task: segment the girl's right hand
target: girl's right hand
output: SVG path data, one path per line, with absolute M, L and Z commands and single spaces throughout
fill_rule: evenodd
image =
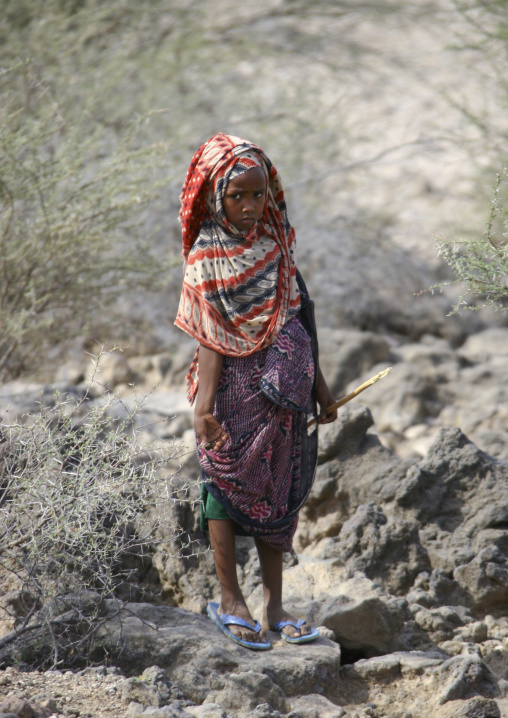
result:
M 208 444 L 212 445 L 206 447 L 215 451 L 219 451 L 227 440 L 229 436 L 211 413 L 200 415 L 195 415 L 194 420 L 194 428 L 199 445 Z

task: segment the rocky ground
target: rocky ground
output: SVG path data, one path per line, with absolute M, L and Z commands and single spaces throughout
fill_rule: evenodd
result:
M 452 2 L 437 3 L 443 15 L 413 13 L 435 5 L 424 1 L 403 5 L 394 15 L 355 15 L 340 28 L 314 18 L 323 46 L 315 45 L 316 63 L 283 67 L 259 53 L 230 68 L 219 92 L 230 91 L 236 108 L 262 94 L 253 111 L 233 116 L 229 104 L 213 121 L 200 104 L 180 126 L 192 120 L 169 203 L 152 222 L 163 222 L 163 252 L 168 252 L 167 235 L 174 235 L 172 250 L 178 252 L 175 199 L 192 149 L 211 133 L 210 124 L 258 140 L 283 172 L 291 217 L 297 228 L 299 262 L 316 302 L 323 370 L 338 397 L 389 365 L 392 373 L 342 410 L 337 423 L 321 431 L 319 467 L 313 492 L 302 513 L 294 551 L 285 564 L 285 597 L 288 607 L 320 627 L 321 639 L 306 646 L 289 646 L 270 633 L 273 649 L 263 654 L 251 653 L 220 636 L 204 613 L 207 602 L 218 596 L 212 557 L 198 531 L 195 512 L 186 504 L 178 516 L 201 549 L 187 559 L 177 557 L 174 544 L 162 539 L 152 553 L 152 574 L 157 577 L 144 599 L 139 589 L 119 617 L 112 602 L 104 607 L 104 627 L 98 641 L 110 660 L 85 670 L 40 672 L 4 652 L 0 680 L 0 718 L 61 716 L 174 718 L 495 718 L 508 715 L 508 330 L 504 318 L 467 313 L 447 318 L 451 300 L 439 294 L 414 295 L 446 276 L 438 264 L 432 234 L 468 235 L 481 232 L 486 217 L 492 172 L 479 184 L 479 165 L 488 164 L 489 141 L 458 107 L 483 106 L 481 97 L 500 105 L 489 72 L 477 75 L 477 56 L 453 49 L 464 28 Z M 141 401 L 134 428 L 142 443 L 176 440 L 180 448 L 168 470 L 193 487 L 199 475 L 190 412 L 182 386 L 195 344 L 170 330 L 182 277 L 178 266 L 172 283 L 152 300 L 125 293 L 126 312 L 157 329 L 160 342 L 146 341 L 149 353 L 162 343 L 168 350 L 136 357 L 134 348 L 102 356 L 89 404 L 105 405 L 107 388 L 122 398 L 113 414 L 121 420 Z M 0 386 L 0 416 L 5 424 L 53 403 L 54 390 L 79 399 L 91 382 L 92 369 L 79 341 L 73 358 L 62 361 L 59 348 L 38 367 L 40 376 L 48 375 L 47 363 L 57 367 L 49 384 L 22 379 Z M 245 538 L 238 547 L 240 582 L 255 615 L 259 615 L 261 600 L 259 568 L 251 543 Z M 339 36 L 369 53 L 345 62 Z M 213 3 L 207 12 L 230 14 L 249 10 L 234 3 Z M 266 25 L 249 25 L 246 32 L 259 42 L 269 35 Z M 276 114 L 281 109 L 303 121 L 297 132 Z M 167 81 L 157 106 L 176 104 Z M 305 202 L 313 191 L 319 200 L 313 215 Z M 147 62 L 150 78 L 168 63 Z M 299 166 L 308 141 L 313 162 Z M 495 109 L 489 120 L 505 124 L 505 113 Z M 2 615 L 0 636 L 14 624 Z M 295 106 L 284 96 L 286 88 L 295 89 Z M 265 98 L 272 82 L 273 108 Z M 255 118 L 268 115 L 266 128 Z M 309 80 L 308 93 L 299 76 Z
M 322 363 L 336 394 L 345 391 L 386 366 L 392 366 L 391 374 L 341 410 L 338 422 L 321 430 L 319 465 L 314 490 L 302 512 L 293 552 L 285 567 L 285 601 L 290 608 L 322 628 L 319 642 L 303 647 L 285 645 L 272 633 L 273 650 L 259 655 L 227 642 L 204 615 L 207 602 L 218 595 L 210 552 L 202 550 L 188 559 L 176 557 L 173 544 L 161 541 L 152 558 L 160 583 L 156 602 L 129 604 L 120 618 L 107 619 L 99 642 L 115 658 L 111 667 L 81 672 L 24 672 L 23 664 L 3 670 L 0 691 L 8 701 L 0 709 L 20 715 L 139 716 L 302 716 L 324 716 L 417 718 L 508 715 L 508 440 L 505 387 L 508 329 L 498 327 L 471 334 L 458 348 L 445 339 L 428 334 L 418 342 L 400 342 L 369 332 L 334 330 L 322 337 Z M 136 418 L 139 436 L 148 442 L 176 437 L 182 447 L 174 463 L 181 480 L 194 484 L 199 472 L 193 448 L 192 418 L 181 384 L 192 347 L 189 343 L 175 355 L 129 358 L 118 352 L 103 356 L 92 390 L 93 402 L 103 402 L 105 386 L 122 396 L 123 412 L 134 403 L 132 383 L 137 384 L 137 397 L 148 394 Z M 38 409 L 40 399 L 51 405 L 53 388 L 14 382 L 0 388 L 0 403 L 4 420 Z M 255 616 L 261 607 L 259 567 L 250 539 L 241 539 L 238 552 L 241 583 Z M 60 367 L 57 385 L 61 392 L 80 396 L 87 384 L 85 361 Z M 182 514 L 188 533 L 199 540 L 195 514 L 188 506 Z M 15 697 L 31 705 L 13 703 Z

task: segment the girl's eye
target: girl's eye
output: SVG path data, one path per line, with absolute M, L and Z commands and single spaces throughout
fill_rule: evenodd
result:
M 260 191 L 255 193 L 256 198 L 260 198 L 264 197 L 264 192 L 263 192 Z

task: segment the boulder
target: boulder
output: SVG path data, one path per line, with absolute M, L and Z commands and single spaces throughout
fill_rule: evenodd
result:
M 198 613 L 205 613 L 207 604 L 219 593 L 219 584 L 216 576 L 212 552 L 203 543 L 190 545 L 191 556 L 182 555 L 176 542 L 166 544 L 162 543 L 156 550 L 153 557 L 153 566 L 158 572 L 162 588 L 163 597 L 170 605 L 177 606 Z M 186 514 L 191 509 L 182 506 L 179 513 L 183 515 L 183 521 L 178 524 L 184 526 L 196 517 L 189 519 Z M 198 535 L 191 532 L 191 536 Z
M 485 664 L 478 653 L 473 652 L 468 654 L 456 656 L 449 659 L 436 669 L 436 676 L 439 682 L 440 688 L 436 698 L 436 705 L 442 705 L 450 701 L 470 698 L 478 694 L 488 697 L 496 694 L 497 690 L 496 680 Z
M 429 608 L 440 605 L 461 606 L 466 606 L 469 602 L 469 595 L 454 579 L 449 577 L 441 568 L 435 568 L 431 573 L 424 571 L 416 577 L 413 589 L 405 596 L 409 604 L 417 604 Z
M 433 376 L 426 376 L 416 364 L 402 362 L 393 365 L 391 372 L 382 380 L 371 386 L 368 390 L 368 402 L 372 409 L 378 431 L 393 431 L 397 433 L 402 433 L 411 426 L 423 423 L 432 418 L 437 417 L 445 405 L 445 398 L 440 393 L 436 382 Z M 386 364 L 379 364 L 373 367 L 368 375 L 361 376 L 356 384 L 360 384 L 374 374 L 386 368 Z M 352 384 L 346 390 L 350 391 L 354 388 Z
M 371 367 L 380 362 L 389 363 L 391 354 L 390 345 L 387 339 L 381 335 L 370 331 L 360 331 L 353 329 L 334 329 L 319 333 L 320 366 L 327 379 L 328 385 L 333 395 L 338 396 L 349 382 L 367 372 Z
M 23 698 L 15 695 L 10 695 L 0 701 L 0 713 L 9 714 L 13 714 L 18 718 L 32 718 L 33 714 L 32 708 L 29 702 Z
M 138 670 L 153 666 L 155 659 L 170 681 L 195 703 L 202 704 L 212 691 L 223 691 L 210 678 L 212 673 L 221 676 L 249 671 L 266 676 L 288 697 L 305 693 L 322 692 L 325 696 L 336 684 L 339 673 L 341 652 L 337 644 L 324 638 L 307 645 L 302 652 L 300 646 L 292 646 L 282 641 L 277 642 L 275 634 L 268 632 L 274 648 L 269 651 L 255 652 L 237 645 L 222 635 L 208 618 L 182 609 L 146 604 L 129 604 L 116 616 L 116 603 L 111 602 L 111 618 L 100 630 L 97 637 L 97 659 L 100 651 L 116 651 L 118 665 L 132 671 L 134 667 Z M 217 703 L 215 699 L 210 698 L 208 702 Z
M 459 350 L 459 354 L 469 362 L 475 363 L 482 362 L 491 357 L 508 357 L 508 328 L 504 327 L 490 327 L 469 336 L 467 338 Z
M 344 523 L 337 539 L 330 538 L 317 545 L 322 547 L 321 558 L 341 558 L 351 575 L 361 572 L 372 580 L 380 583 L 389 592 L 397 594 L 405 594 L 412 585 L 417 575 L 431 567 L 427 553 L 420 542 L 417 523 L 397 517 L 388 519 L 381 508 L 373 502 L 359 506 L 355 514 Z
M 87 384 L 93 384 L 98 390 L 103 391 L 112 389 L 120 385 L 127 385 L 134 382 L 136 377 L 134 372 L 130 366 L 126 356 L 121 351 L 118 350 L 104 353 L 100 357 L 98 362 L 90 365 L 87 370 L 85 380 Z
M 393 357 L 398 362 L 403 362 L 416 368 L 422 375 L 438 384 L 456 379 L 459 371 L 464 361 L 447 340 L 428 334 L 421 337 L 418 343 L 403 344 L 392 351 Z
M 283 691 L 266 675 L 249 670 L 239 673 L 233 673 L 226 676 L 217 674 L 210 674 L 210 683 L 211 691 L 203 703 L 219 704 L 228 713 L 233 712 L 235 716 L 242 718 L 262 704 L 267 704 L 272 708 L 283 713 L 288 712 L 288 703 Z
M 319 427 L 319 438 L 318 463 L 322 464 L 327 462 L 341 454 L 357 450 L 364 439 L 367 431 L 372 427 L 374 422 L 370 411 L 365 407 L 360 407 L 353 405 L 347 404 L 339 409 L 337 420 L 331 424 L 326 424 Z
M 460 585 L 469 591 L 474 602 L 474 606 L 477 611 L 485 611 L 508 605 L 508 552 L 503 552 L 494 545 L 482 549 L 469 563 L 458 566 L 454 569 L 453 576 Z M 503 542 L 506 544 L 508 531 L 503 531 Z
M 453 577 L 468 597 L 468 602 L 477 612 L 505 604 L 508 599 L 508 481 L 508 466 L 481 451 L 458 429 L 442 429 L 427 457 L 408 471 L 396 494 L 397 506 L 409 511 L 424 527 L 420 534 L 423 545 L 427 549 L 431 563 Z
M 118 684 L 118 690 L 124 702 L 128 704 L 134 702 L 144 706 L 161 707 L 166 705 L 176 700 L 190 703 L 182 692 L 166 675 L 158 666 L 151 666 L 145 670 L 139 678 L 135 677 L 126 679 Z
M 359 506 L 374 501 L 380 504 L 392 501 L 409 468 L 413 466 L 414 461 L 403 461 L 382 445 L 377 436 L 367 433 L 373 421 L 370 411 L 365 407 L 348 404 L 339 411 L 339 419 L 326 434 L 322 457 L 327 462 L 318 467 L 313 489 L 300 514 L 300 521 L 295 540 L 295 550 L 301 551 L 311 544 L 328 537 L 337 537 L 345 521 L 351 517 Z
M 197 343 L 192 339 L 182 337 L 180 332 L 177 349 L 171 358 L 171 364 L 165 376 L 164 383 L 166 386 L 175 387 L 181 390 L 185 390 L 185 379 L 189 368 L 197 348 Z
M 426 632 L 432 642 L 437 644 L 454 638 L 456 629 L 472 622 L 472 619 L 467 610 L 461 607 L 441 606 L 437 608 L 428 609 L 413 603 L 411 607 L 411 612 L 417 625 Z
M 289 611 L 294 615 L 303 617 L 314 626 L 324 626 L 332 631 L 335 639 L 347 653 L 357 657 L 378 655 L 395 650 L 401 646 L 399 637 L 406 615 L 406 602 L 389 594 L 360 573 L 351 578 L 338 561 L 330 560 L 302 559 L 300 563 L 284 572 L 284 601 Z M 262 590 L 258 587 L 251 598 L 257 616 L 262 608 Z

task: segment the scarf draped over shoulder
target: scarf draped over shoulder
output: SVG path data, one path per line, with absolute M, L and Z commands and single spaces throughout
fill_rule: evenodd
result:
M 175 324 L 205 346 L 224 355 L 240 357 L 249 355 L 272 344 L 285 323 L 299 312 L 300 300 L 296 278 L 295 233 L 288 220 L 285 199 L 277 170 L 259 147 L 243 139 L 221 133 L 212 138 L 197 150 L 189 167 L 180 198 L 181 206 L 179 218 L 182 227 L 184 268 L 184 279 L 178 312 Z M 254 167 L 262 167 L 267 181 L 266 200 L 262 217 L 249 231 L 241 232 L 228 221 L 223 208 L 223 200 L 228 181 Z M 197 352 L 187 377 L 190 403 L 194 401 L 198 386 Z

